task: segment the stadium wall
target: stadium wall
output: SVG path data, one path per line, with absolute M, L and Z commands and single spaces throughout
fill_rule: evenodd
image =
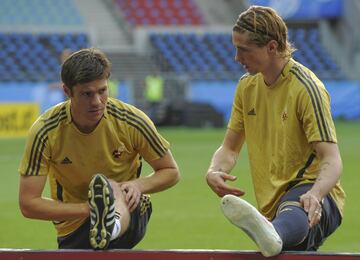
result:
M 25 136 L 33 123 L 40 114 L 50 107 L 65 100 L 62 89 L 58 88 L 52 88 L 46 83 L 0 83 L 0 138 L 17 137 Z M 117 86 L 118 98 L 128 103 L 131 99 L 131 95 L 127 86 L 124 82 L 119 82 Z
M 47 83 L 2 83 L 0 86 L 0 137 L 20 136 L 24 136 L 31 125 L 39 114 L 43 112 L 50 107 L 64 100 L 63 90 L 50 88 Z M 191 102 L 210 104 L 217 111 L 223 115 L 225 123 L 229 120 L 231 112 L 233 98 L 237 82 L 235 81 L 213 81 L 195 80 L 189 82 L 189 86 L 186 99 Z M 325 84 L 331 97 L 331 108 L 334 119 L 340 118 L 348 120 L 360 120 L 360 83 L 352 81 L 326 81 Z M 129 85 L 122 81 L 117 85 L 118 91 L 117 97 L 128 103 L 133 103 L 133 99 Z
M 188 99 L 195 102 L 199 102 L 210 103 L 216 109 L 224 115 L 225 121 L 228 121 L 231 113 L 231 107 L 235 90 L 237 83 L 236 81 L 200 81 L 191 81 L 189 88 Z M 349 120 L 356 120 L 360 119 L 360 83 L 353 81 L 323 81 L 331 97 L 331 104 L 332 114 L 334 118 L 341 118 Z
M 40 112 L 43 112 L 50 107 L 60 102 L 64 101 L 64 94 L 62 88 L 54 88 L 50 87 L 48 83 L 0 83 L 0 103 L 31 103 L 35 102 L 39 104 L 40 108 Z M 131 102 L 131 93 L 126 82 L 122 81 L 117 83 L 117 98 L 118 98 L 126 102 Z

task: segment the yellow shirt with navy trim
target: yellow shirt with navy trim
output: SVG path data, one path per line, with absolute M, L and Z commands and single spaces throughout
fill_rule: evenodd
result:
M 245 74 L 240 80 L 237 87 L 228 128 L 236 132 L 244 131 L 248 150 L 251 172 L 255 194 L 260 212 L 270 219 L 274 217 L 280 199 L 290 187 L 304 183 L 314 183 L 320 170 L 319 159 L 310 142 L 337 142 L 335 128 L 331 115 L 330 106 L 330 97 L 323 84 L 311 71 L 291 58 L 284 68 L 281 74 L 274 84 L 267 86 L 261 73 L 253 75 Z M 339 181 L 330 193 L 342 215 L 345 195 Z
M 152 161 L 163 157 L 169 148 L 169 144 L 157 131 L 151 120 L 141 111 L 133 106 L 115 99 L 109 98 L 103 117 L 95 129 L 90 134 L 85 134 L 79 131 L 72 121 L 70 111 L 70 100 L 62 103 L 48 110 L 34 123 L 29 132 L 22 161 L 19 168 L 20 174 L 29 176 L 48 175 L 52 199 L 67 203 L 87 202 L 88 186 L 93 175 L 97 173 L 101 173 L 110 178 L 120 182 L 131 180 L 139 177 L 142 157 L 147 161 Z M 86 220 L 84 219 L 54 222 L 59 236 L 64 236 L 74 231 Z

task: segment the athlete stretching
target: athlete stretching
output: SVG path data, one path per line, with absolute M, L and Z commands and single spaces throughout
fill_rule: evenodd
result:
M 272 256 L 278 254 L 283 250 L 316 250 L 323 242 L 341 223 L 345 195 L 340 185 L 339 179 L 342 171 L 342 164 L 337 142 L 334 124 L 331 116 L 329 96 L 322 82 L 308 69 L 291 58 L 293 50 L 287 39 L 287 28 L 284 22 L 272 8 L 253 6 L 240 15 L 233 28 L 232 40 L 236 50 L 235 59 L 249 72 L 240 79 L 235 95 L 230 119 L 223 143 L 213 156 L 206 178 L 211 189 L 222 198 L 221 203 L 223 213 L 231 222 L 245 231 L 255 242 L 264 256 Z M 240 189 L 228 185 L 225 181 L 234 181 L 237 177 L 230 175 L 244 141 L 247 145 L 254 189 L 259 211 L 240 198 L 245 193 Z
M 164 190 L 176 184 L 179 179 L 179 171 L 169 149 L 169 144 L 157 131 L 150 119 L 141 111 L 130 105 L 108 97 L 108 80 L 110 76 L 110 62 L 102 52 L 96 49 L 84 49 L 72 54 L 62 65 L 61 74 L 64 90 L 69 99 L 51 108 L 38 118 L 30 130 L 19 171 L 21 175 L 19 197 L 21 211 L 25 217 L 53 221 L 57 230 L 59 249 L 83 249 L 132 248 L 143 238 L 152 209 L 148 194 Z M 155 171 L 147 176 L 141 176 L 142 157 Z M 51 190 L 51 199 L 42 197 L 45 184 L 48 177 Z

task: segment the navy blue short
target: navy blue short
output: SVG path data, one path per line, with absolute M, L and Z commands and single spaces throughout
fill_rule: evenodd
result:
M 140 202 L 136 209 L 131 213 L 131 217 L 129 226 L 126 232 L 120 237 L 114 240 L 110 241 L 109 245 L 106 249 L 130 249 L 132 248 L 141 241 L 145 234 L 147 225 L 151 215 L 152 211 L 152 205 L 149 196 L 145 195 L 142 195 Z M 66 236 L 62 237 L 58 237 L 58 249 L 92 249 L 89 241 L 90 219 L 89 217 L 80 227 L 70 234 Z
M 284 250 L 305 251 L 316 251 L 323 243 L 327 237 L 335 231 L 338 226 L 340 226 L 342 219 L 341 215 L 337 207 L 335 202 L 329 194 L 324 199 L 322 203 L 322 213 L 321 218 L 319 223 L 310 229 L 308 235 L 304 241 L 298 245 L 291 248 L 287 248 Z M 290 202 L 300 202 L 300 196 L 309 191 L 314 184 L 304 184 L 292 188 L 283 196 L 280 202 L 280 208 L 283 203 Z

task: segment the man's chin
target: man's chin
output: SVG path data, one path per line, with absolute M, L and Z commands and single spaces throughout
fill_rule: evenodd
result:
M 259 72 L 257 71 L 251 70 L 247 70 L 247 72 L 251 75 L 255 75 Z
M 104 113 L 103 111 L 99 112 L 101 111 L 94 113 L 90 113 L 90 115 L 88 117 L 89 120 L 95 122 L 93 121 L 98 121 L 103 117 Z

